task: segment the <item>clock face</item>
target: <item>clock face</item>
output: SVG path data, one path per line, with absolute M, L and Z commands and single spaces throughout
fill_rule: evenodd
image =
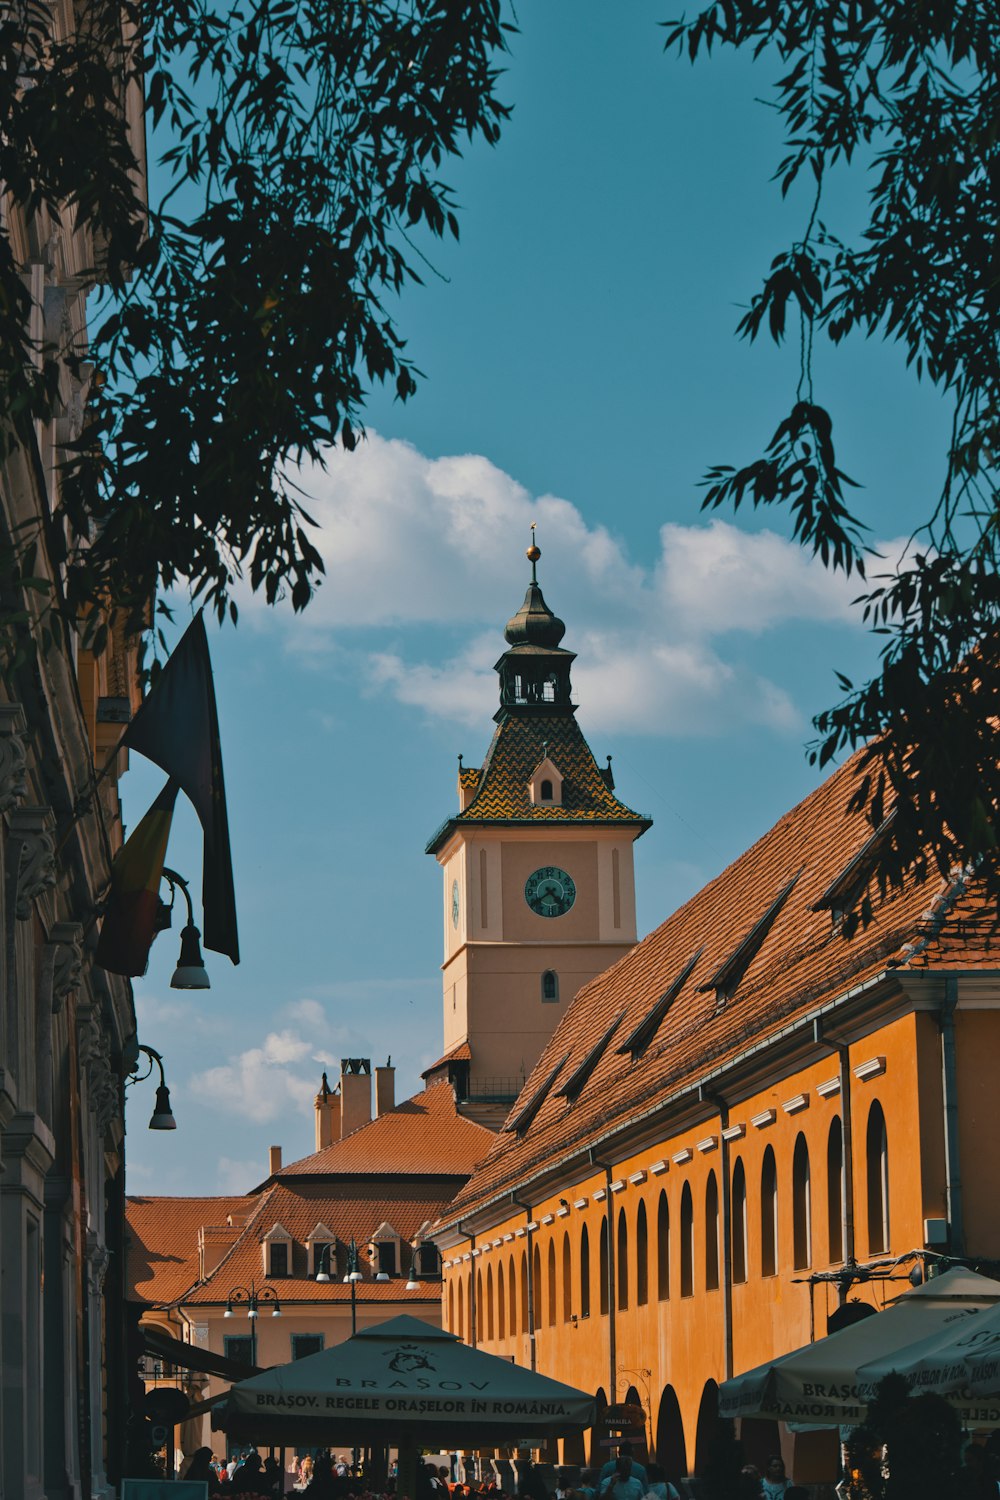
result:
M 459 888 L 457 880 L 454 880 L 452 888 L 452 901 L 451 910 L 453 925 L 457 930 L 459 918 L 460 905 L 459 896 Z
M 525 900 L 533 912 L 544 917 L 558 917 L 568 912 L 575 902 L 576 890 L 573 880 L 565 871 L 557 867 L 548 866 L 539 868 L 530 875 L 525 886 Z

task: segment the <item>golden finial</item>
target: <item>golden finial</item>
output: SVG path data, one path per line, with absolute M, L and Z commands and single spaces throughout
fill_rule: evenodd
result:
M 535 539 L 536 523 L 532 522 L 530 527 L 532 536 L 530 545 L 526 552 L 526 556 L 532 565 L 532 582 L 537 584 L 536 569 L 536 564 L 541 555 L 540 549 L 537 547 Z

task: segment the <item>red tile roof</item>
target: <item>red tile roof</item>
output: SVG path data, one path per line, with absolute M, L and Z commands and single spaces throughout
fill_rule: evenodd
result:
M 130 1297 L 134 1300 L 160 1303 L 172 1301 L 197 1280 L 199 1271 L 198 1232 L 202 1226 L 225 1226 L 232 1217 L 231 1239 L 236 1240 L 242 1226 L 258 1208 L 258 1199 L 251 1197 L 129 1197 L 127 1204 L 128 1245 L 126 1274 Z
M 430 840 L 427 852 L 434 852 L 454 827 L 487 823 L 589 823 L 638 825 L 641 833 L 651 822 L 616 798 L 600 770 L 572 712 L 545 714 L 515 713 L 503 719 L 497 727 L 484 764 L 475 777 L 471 768 L 462 768 L 462 785 L 476 788 L 475 795 L 465 810 L 449 820 Z M 532 803 L 529 793 L 529 779 L 546 754 L 558 768 L 563 778 L 561 805 Z
M 421 1077 L 426 1079 L 432 1074 L 452 1061 L 471 1061 L 471 1048 L 467 1040 L 458 1044 L 421 1073 Z
M 457 1113 L 451 1087 L 444 1081 L 438 1082 L 326 1148 L 280 1169 L 278 1181 L 304 1175 L 329 1174 L 356 1176 L 439 1175 L 466 1178 L 486 1154 L 494 1138 L 492 1132 Z
M 503 1132 L 458 1199 L 448 1220 L 512 1186 L 542 1164 L 588 1144 L 615 1123 L 656 1102 L 807 1010 L 893 965 L 975 967 L 998 962 L 994 915 L 973 891 L 955 888 L 946 900 L 936 879 L 874 901 L 874 921 L 847 941 L 817 901 L 870 838 L 870 826 L 846 809 L 856 779 L 854 758 L 789 813 L 741 857 L 575 998 L 524 1086 L 511 1118 L 532 1098 L 564 1054 L 568 1054 L 523 1140 Z M 605 1050 L 575 1103 L 559 1095 L 563 1086 L 623 1010 L 617 1034 L 625 1038 L 641 1024 L 691 962 L 698 957 L 644 1052 L 630 1065 L 612 1046 Z M 797 871 L 801 872 L 739 977 L 734 994 L 722 1005 L 703 987 L 753 930 Z

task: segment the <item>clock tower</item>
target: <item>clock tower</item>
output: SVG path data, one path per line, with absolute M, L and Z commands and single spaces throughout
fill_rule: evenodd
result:
M 533 571 L 522 606 L 505 627 L 508 648 L 499 659 L 500 701 L 493 738 L 481 767 L 458 766 L 458 808 L 426 845 L 442 867 L 444 890 L 444 1057 L 431 1073 L 445 1069 L 468 1102 L 499 1105 L 512 1101 L 578 989 L 625 954 L 636 942 L 633 843 L 651 824 L 615 797 L 611 766 L 599 767 L 577 723 L 571 698 L 570 669 L 575 654 L 561 647 L 566 625 L 549 610 L 536 577 L 539 550 L 533 543 L 527 554 Z

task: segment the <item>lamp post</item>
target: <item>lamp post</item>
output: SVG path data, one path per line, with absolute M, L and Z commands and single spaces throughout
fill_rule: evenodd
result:
M 348 1251 L 347 1272 L 343 1279 L 345 1284 L 349 1284 L 351 1292 L 351 1332 L 353 1337 L 356 1332 L 356 1287 L 358 1282 L 362 1281 L 363 1276 L 359 1268 L 358 1251 L 356 1240 L 352 1237 Z
M 149 1059 L 149 1066 L 144 1073 L 133 1072 L 130 1082 L 142 1082 L 151 1075 L 155 1064 L 159 1071 L 160 1082 L 156 1089 L 154 1108 L 148 1127 L 151 1130 L 176 1130 L 176 1121 L 172 1113 L 168 1089 L 166 1085 L 162 1057 L 160 1053 L 151 1047 L 136 1043 L 135 1050 Z M 139 1063 L 136 1059 L 136 1069 Z
M 253 1280 L 249 1289 L 239 1284 L 229 1290 L 223 1317 L 228 1319 L 235 1316 L 235 1307 L 245 1306 L 247 1318 L 250 1322 L 250 1334 L 251 1366 L 257 1368 L 257 1347 L 256 1324 L 261 1305 L 271 1306 L 271 1317 L 281 1316 L 280 1300 L 274 1289 L 266 1285 L 258 1291 Z
M 164 867 L 162 873 L 174 893 L 179 888 L 184 896 L 187 909 L 187 922 L 181 932 L 181 949 L 178 962 L 170 981 L 170 987 L 177 989 L 210 989 L 210 981 L 200 948 L 200 933 L 194 922 L 194 912 L 187 880 L 174 870 Z M 165 924 L 169 925 L 169 908 L 165 912 Z

